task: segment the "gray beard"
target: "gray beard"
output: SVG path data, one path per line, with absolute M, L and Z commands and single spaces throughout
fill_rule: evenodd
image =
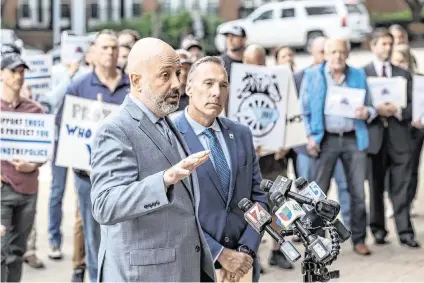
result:
M 175 103 L 169 103 L 165 101 L 168 95 L 164 96 L 162 95 L 154 94 L 151 89 L 149 84 L 146 84 L 146 86 L 144 90 L 146 97 L 150 102 L 149 104 L 153 107 L 152 111 L 161 117 L 167 116 L 168 115 L 178 110 L 179 104 L 179 100 Z

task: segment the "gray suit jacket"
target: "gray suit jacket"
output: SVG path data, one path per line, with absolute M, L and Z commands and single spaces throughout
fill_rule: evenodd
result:
M 213 260 L 198 220 L 199 188 L 195 171 L 191 178 L 187 178 L 173 186 L 165 193 L 163 178 L 164 171 L 181 160 L 177 148 L 173 148 L 147 116 L 128 96 L 119 111 L 110 115 L 96 133 L 92 151 L 92 171 L 91 175 L 92 187 L 91 198 L 94 218 L 101 224 L 101 243 L 99 253 L 99 281 L 127 282 L 132 281 L 158 281 L 167 282 L 184 281 L 198 282 L 205 273 L 211 278 L 215 279 Z M 170 121 L 166 120 L 188 156 L 189 152 L 183 139 Z

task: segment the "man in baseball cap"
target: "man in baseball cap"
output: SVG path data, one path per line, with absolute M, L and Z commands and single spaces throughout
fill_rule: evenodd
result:
M 204 57 L 203 47 L 202 46 L 200 42 L 196 39 L 192 37 L 187 37 L 189 38 L 184 39 L 181 45 L 181 49 L 183 49 L 189 52 L 191 56 L 191 60 L 194 62 L 203 57 Z
M 25 69 L 29 69 L 28 65 L 25 62 L 18 53 L 9 53 L 11 54 L 2 55 L 1 66 L 1 70 L 6 69 L 13 71 L 14 71 L 19 67 L 24 67 Z
M 245 31 L 243 27 L 234 25 L 221 29 L 220 33 L 226 36 L 226 54 L 222 55 L 222 58 L 225 64 L 225 68 L 227 72 L 229 80 L 231 76 L 231 67 L 232 63 L 242 63 L 244 48 L 245 50 L 247 36 Z

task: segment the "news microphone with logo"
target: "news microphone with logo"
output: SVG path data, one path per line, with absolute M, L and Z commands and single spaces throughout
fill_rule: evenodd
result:
M 307 244 L 307 248 L 317 260 L 321 262 L 325 260 L 330 257 L 330 252 L 319 238 L 311 233 L 309 230 L 304 227 L 300 219 L 305 213 L 299 204 L 293 200 L 285 201 L 284 197 L 280 192 L 276 191 L 271 195 L 271 199 L 273 203 L 280 207 L 275 214 L 277 217 L 286 228 L 294 224 L 301 237 Z
M 298 251 L 290 242 L 286 242 L 270 225 L 272 221 L 272 217 L 259 203 L 254 203 L 246 198 L 243 198 L 238 205 L 240 209 L 244 212 L 244 217 L 250 226 L 256 230 L 260 235 L 264 230 L 270 234 L 272 238 L 280 244 L 280 250 L 292 263 L 300 259 L 301 255 Z
M 308 183 L 306 179 L 300 176 L 295 182 L 296 187 L 300 190 L 300 194 L 305 195 L 303 196 L 313 198 L 316 200 L 324 200 L 328 198 L 315 182 Z M 351 237 L 351 233 L 340 220 L 336 218 L 332 222 L 332 223 L 336 230 L 342 243 L 349 239 Z M 305 218 L 308 218 L 313 224 L 313 226 L 323 226 L 321 220 L 316 218 L 316 214 L 312 213 L 313 207 L 308 205 L 303 206 L 307 212 Z

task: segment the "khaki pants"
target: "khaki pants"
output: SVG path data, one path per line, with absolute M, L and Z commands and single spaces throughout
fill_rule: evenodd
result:
M 74 270 L 78 268 L 83 269 L 85 269 L 85 254 L 84 235 L 82 223 L 82 219 L 79 210 L 77 208 L 76 217 L 74 228 L 74 240 L 73 261 L 73 268 Z

